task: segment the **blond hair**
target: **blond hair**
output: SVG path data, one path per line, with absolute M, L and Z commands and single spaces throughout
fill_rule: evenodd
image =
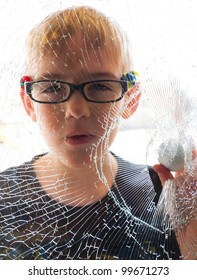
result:
M 109 18 L 99 11 L 87 6 L 82 6 L 80 7 L 74 7 L 53 13 L 46 18 L 31 31 L 27 39 L 27 51 L 25 67 L 25 71 L 26 73 L 36 59 L 37 63 L 38 57 L 41 59 L 52 53 L 55 53 L 55 49 L 60 46 L 62 42 L 69 42 L 69 40 L 77 40 L 77 37 L 86 41 L 86 51 L 101 49 L 105 48 L 112 59 L 121 61 L 125 72 L 132 69 L 132 62 L 130 50 L 130 45 L 126 36 L 116 22 L 112 22 Z

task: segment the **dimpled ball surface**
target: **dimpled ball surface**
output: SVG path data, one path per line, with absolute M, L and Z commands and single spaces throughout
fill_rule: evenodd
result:
M 161 164 L 171 171 L 178 171 L 184 168 L 185 162 L 185 152 L 183 146 L 175 140 L 173 139 L 171 139 L 166 142 L 162 143 L 159 147 L 158 154 L 158 160 L 160 164 Z

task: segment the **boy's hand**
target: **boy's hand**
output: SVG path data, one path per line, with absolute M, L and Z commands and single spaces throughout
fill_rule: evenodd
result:
M 159 164 L 153 166 L 154 170 L 156 171 L 159 176 L 161 181 L 164 188 L 165 203 L 172 225 L 175 230 L 176 235 L 177 239 L 183 259 L 197 259 L 197 150 L 193 150 L 193 158 L 191 168 L 189 172 L 183 170 L 175 173 L 175 176 L 172 175 L 170 171 L 163 166 Z

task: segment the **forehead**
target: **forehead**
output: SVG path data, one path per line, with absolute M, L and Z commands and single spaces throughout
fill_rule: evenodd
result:
M 110 45 L 102 47 L 103 48 L 97 47 L 92 48 L 89 46 L 87 46 L 86 42 L 82 40 L 75 39 L 65 43 L 66 42 L 62 43 L 51 51 L 45 52 L 45 54 L 42 54 L 35 64 L 36 70 L 36 78 L 52 77 L 56 78 L 55 75 L 63 79 L 68 78 L 72 81 L 83 80 L 90 80 L 92 76 L 96 76 L 99 72 L 100 74 L 99 78 L 106 78 L 101 75 L 102 72 L 104 76 L 112 77 L 119 79 L 123 71 L 123 66 L 120 58 L 117 54 L 113 53 Z
M 56 12 L 56 13 L 50 15 L 34 28 L 29 34 L 27 42 L 25 65 L 24 74 L 35 77 L 40 75 L 40 71 L 43 66 L 48 67 L 60 67 L 60 65 L 64 65 L 64 70 L 66 69 L 75 72 L 78 65 L 81 65 L 81 70 L 99 67 L 105 67 L 106 62 L 114 67 L 114 72 L 116 72 L 116 68 L 122 63 L 124 69 L 120 72 L 127 72 L 131 70 L 132 64 L 129 45 L 127 46 L 128 41 L 123 31 L 119 28 L 118 24 L 111 20 L 103 14 L 89 7 L 79 7 Z

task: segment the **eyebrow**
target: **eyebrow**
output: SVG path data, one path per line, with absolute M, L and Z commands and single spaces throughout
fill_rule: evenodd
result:
M 60 79 L 60 81 L 63 77 L 63 75 L 59 73 L 52 73 L 46 72 L 48 73 L 44 73 L 40 75 L 39 76 L 38 78 L 39 80 L 44 79 Z
M 117 76 L 116 78 L 115 74 L 108 72 L 97 72 L 89 74 L 91 75 L 91 77 L 95 78 L 106 77 L 110 79 L 117 79 Z
M 107 72 L 96 72 L 94 73 L 88 73 L 87 75 L 90 79 L 90 80 L 107 78 L 108 79 L 117 80 L 117 78 L 113 73 Z M 44 79 L 55 79 L 65 81 L 67 80 L 66 76 L 60 73 L 52 73 L 46 72 L 48 73 L 44 73 L 38 76 L 40 77 L 36 78 L 39 80 Z

